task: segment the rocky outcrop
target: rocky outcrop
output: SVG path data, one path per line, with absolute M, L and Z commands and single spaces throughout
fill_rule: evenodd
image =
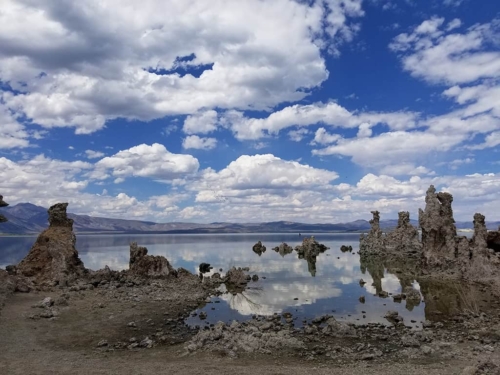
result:
M 362 234 L 360 238 L 360 254 L 363 256 L 373 255 L 380 256 L 420 257 L 422 249 L 422 245 L 419 240 L 418 231 L 410 222 L 410 213 L 405 211 L 399 212 L 398 225 L 394 230 L 385 234 L 381 231 L 379 223 L 381 214 L 377 211 L 372 211 L 373 219 L 370 220 L 371 228 L 367 235 Z
M 457 246 L 457 233 L 451 205 L 453 201 L 452 195 L 445 192 L 436 193 L 435 187 L 432 184 L 427 191 L 425 200 L 426 204 L 425 210 L 419 209 L 419 224 L 422 231 L 422 242 L 424 257 L 427 263 L 432 266 L 443 266 L 447 263 L 454 260 Z
M 410 217 L 409 212 L 405 211 L 398 213 L 398 224 L 396 228 L 385 236 L 384 243 L 387 253 L 403 254 L 405 256 L 411 256 L 418 257 L 421 255 L 422 245 L 419 239 L 418 230 L 410 222 Z
M 257 254 L 260 256 L 266 251 L 266 247 L 263 245 L 261 241 L 259 241 L 253 246 L 252 250 Z
M 313 278 L 316 274 L 316 266 L 317 256 L 322 253 L 329 249 L 328 247 L 324 245 L 317 242 L 314 238 L 314 235 L 309 238 L 304 238 L 301 245 L 296 246 L 295 251 L 297 251 L 299 259 L 305 259 L 308 264 L 308 270 Z
M 73 229 L 73 220 L 67 217 L 66 210 L 68 203 L 59 203 L 50 207 L 48 211 L 49 217 L 49 228 L 42 232 L 38 237 L 35 243 L 26 257 L 17 266 L 17 274 L 27 277 L 37 285 L 52 286 L 70 283 L 88 273 L 78 255 L 78 252 L 75 247 L 76 239 Z
M 289 254 L 293 252 L 293 248 L 286 243 L 282 242 L 279 246 L 274 247 L 273 250 L 278 253 L 283 257 L 288 254 Z
M 134 275 L 144 277 L 159 278 L 176 275 L 176 271 L 170 264 L 166 258 L 162 256 L 155 256 L 147 255 L 148 251 L 146 247 L 140 247 L 136 242 L 130 243 L 130 249 L 129 272 Z
M 227 289 L 231 292 L 236 293 L 243 291 L 246 287 L 249 280 L 248 279 L 242 268 L 232 267 L 226 274 L 223 280 L 225 284 Z
M 0 207 L 5 207 L 9 205 L 9 204 L 4 201 L 2 195 L 0 195 Z M 6 222 L 8 221 L 6 217 L 0 214 L 0 223 Z
M 304 238 L 302 244 L 303 245 L 300 245 L 296 246 L 295 250 L 300 254 L 302 254 L 306 257 L 311 256 L 317 256 L 321 253 L 325 252 L 329 248 L 326 246 L 317 242 L 314 238 L 314 236 L 309 237 L 311 238 Z
M 371 228 L 367 235 L 361 233 L 360 240 L 360 254 L 367 254 L 378 255 L 384 253 L 384 247 L 383 234 L 380 228 L 380 215 L 379 211 L 371 211 L 373 218 L 369 221 Z

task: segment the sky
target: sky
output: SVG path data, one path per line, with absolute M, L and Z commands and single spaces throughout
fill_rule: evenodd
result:
M 396 219 L 398 211 L 405 210 L 416 220 L 428 186 L 454 194 L 453 206 L 456 220 L 472 221 L 474 212 L 482 212 L 487 220 L 500 220 L 500 2 L 487 0 L 141 0 L 90 0 L 83 2 L 64 0 L 2 0 L 0 8 L 0 193 L 9 204 L 29 202 L 46 207 L 57 202 L 69 202 L 69 212 L 95 216 L 163 222 L 238 222 L 291 221 L 309 223 L 334 223 L 371 218 L 370 210 L 379 210 L 383 219 Z

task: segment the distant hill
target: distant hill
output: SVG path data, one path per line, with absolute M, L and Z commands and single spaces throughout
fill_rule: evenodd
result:
M 297 233 L 342 232 L 360 232 L 369 230 L 371 224 L 366 220 L 358 220 L 346 223 L 326 224 L 311 224 L 283 221 L 256 223 L 240 223 L 218 222 L 206 224 L 177 222 L 167 223 L 157 223 L 145 221 L 104 218 L 73 214 L 69 213 L 68 216 L 73 219 L 75 232 L 84 233 L 84 232 L 111 233 L 115 232 L 126 233 L 274 233 L 285 232 Z M 9 221 L 0 225 L 0 233 L 9 234 L 22 234 L 39 233 L 48 227 L 48 216 L 46 208 L 27 203 L 21 203 L 14 206 L 10 206 L 2 209 L 2 213 L 7 217 Z M 387 230 L 396 227 L 398 220 L 381 220 L 380 224 L 383 229 Z M 472 222 L 456 222 L 457 229 L 473 229 Z M 487 224 L 489 229 L 497 229 L 500 222 L 492 222 Z M 418 226 L 417 220 L 412 220 L 413 225 Z

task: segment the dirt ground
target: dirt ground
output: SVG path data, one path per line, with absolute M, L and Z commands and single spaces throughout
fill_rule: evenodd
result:
M 185 344 L 195 333 L 183 324 L 183 317 L 205 298 L 201 295 L 180 293 L 185 295 L 183 300 L 173 291 L 162 300 L 150 288 L 141 294 L 141 288 L 121 292 L 93 290 L 78 291 L 69 293 L 68 306 L 57 306 L 58 317 L 50 319 L 30 319 L 44 309 L 33 307 L 46 297 L 51 297 L 58 302 L 62 291 L 22 293 L 11 295 L 0 314 L 0 374 L 181 374 L 205 373 L 210 374 L 302 374 L 306 373 L 327 374 L 470 374 L 478 373 L 500 374 L 497 367 L 480 372 L 476 367 L 489 362 L 499 364 L 498 348 L 493 352 L 477 352 L 472 349 L 475 344 L 461 343 L 461 356 L 453 358 L 432 357 L 411 359 L 384 357 L 367 361 L 356 359 L 339 361 L 335 358 L 317 357 L 313 359 L 300 356 L 283 348 L 271 354 L 241 354 L 237 359 L 229 358 L 225 353 L 209 352 L 186 353 Z M 115 349 L 115 343 L 130 343 L 130 337 L 141 339 L 153 336 L 158 344 L 151 348 Z M 108 346 L 98 347 L 100 340 L 107 340 Z

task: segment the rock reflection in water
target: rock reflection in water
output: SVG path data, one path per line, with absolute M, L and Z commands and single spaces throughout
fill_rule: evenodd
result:
M 393 296 L 394 302 L 398 303 L 405 299 L 406 307 L 407 311 L 413 311 L 414 307 L 419 306 L 421 302 L 420 292 L 414 288 L 414 284 L 417 279 L 419 272 L 419 261 L 410 258 L 405 260 L 399 258 L 376 256 L 361 256 L 360 261 L 360 268 L 363 275 L 368 271 L 373 280 L 373 286 L 377 295 L 383 295 L 388 292 L 383 290 L 382 283 L 385 272 L 396 276 L 401 287 L 400 296 Z

